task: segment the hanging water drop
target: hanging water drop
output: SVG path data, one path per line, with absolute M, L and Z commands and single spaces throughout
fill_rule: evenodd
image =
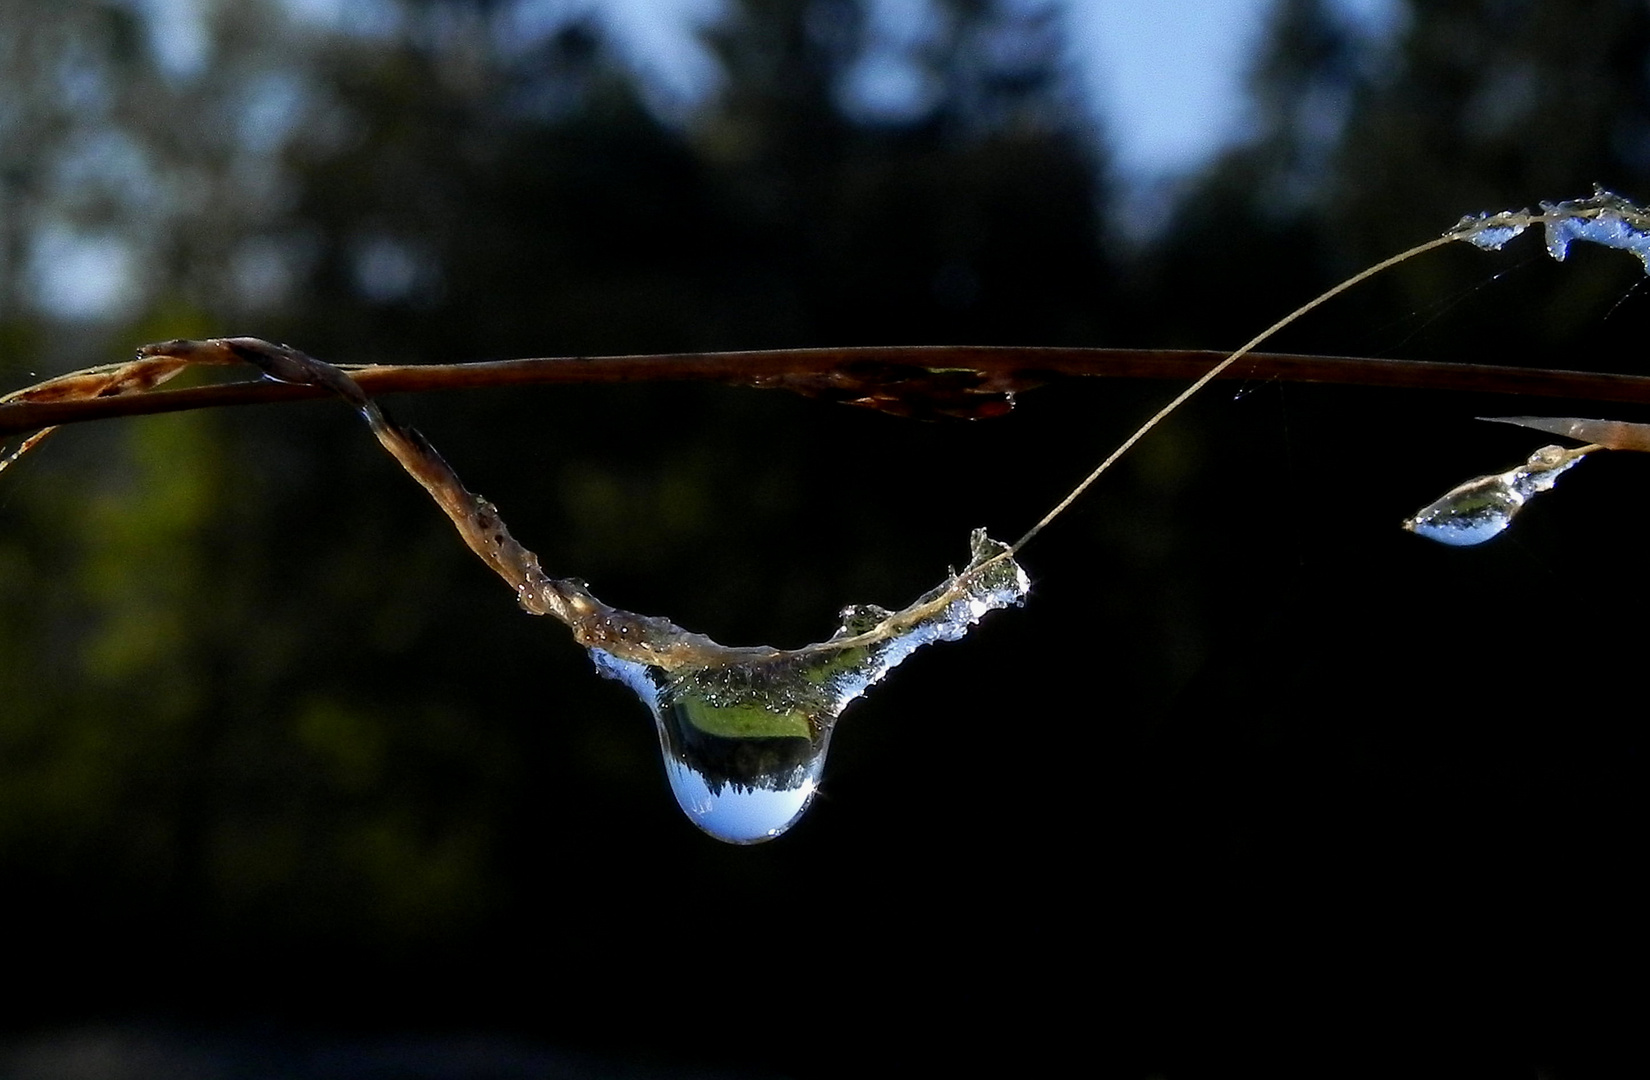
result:
M 892 612 L 869 604 L 846 607 L 838 630 L 824 642 L 794 650 L 723 648 L 700 638 L 686 662 L 647 662 L 592 643 L 589 651 L 599 673 L 630 686 L 654 714 L 669 783 L 680 807 L 694 824 L 715 838 L 737 844 L 759 843 L 783 834 L 804 814 L 820 783 L 834 723 L 843 710 L 898 664 L 928 642 L 959 639 L 988 611 L 1022 603 L 1030 584 L 1008 548 L 975 531 L 970 565 L 902 611 Z
M 1568 449 L 1554 445 L 1544 447 L 1535 452 L 1526 463 L 1504 473 L 1478 477 L 1456 487 L 1403 522 L 1404 529 L 1438 542 L 1453 546 L 1470 546 L 1482 543 L 1504 531 L 1530 498 L 1553 487 L 1558 477 L 1596 447 Z
M 662 670 L 592 649 L 598 671 L 631 687 L 650 708 L 656 723 L 668 781 L 679 806 L 694 824 L 717 839 L 739 844 L 759 843 L 782 834 L 804 813 L 821 779 L 834 718 L 825 695 L 803 694 L 792 673 L 768 664 L 708 669 L 674 677 Z

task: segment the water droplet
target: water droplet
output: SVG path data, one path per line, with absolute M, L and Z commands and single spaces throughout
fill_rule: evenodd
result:
M 1407 530 L 1437 542 L 1452 546 L 1472 546 L 1489 540 L 1506 528 L 1524 501 L 1498 474 L 1473 479 L 1453 489 L 1403 523 Z
M 1504 473 L 1478 477 L 1456 487 L 1403 523 L 1405 529 L 1438 542 L 1453 546 L 1471 546 L 1485 542 L 1506 529 L 1514 517 L 1534 495 L 1551 489 L 1559 476 L 1594 448 L 1568 449 L 1557 446 L 1546 446 L 1535 452 L 1526 463 Z
M 794 650 L 695 648 L 702 660 L 670 667 L 627 658 L 596 646 L 589 650 L 599 673 L 627 684 L 646 704 L 655 718 L 669 782 L 680 807 L 699 828 L 719 839 L 740 845 L 762 842 L 781 835 L 803 816 L 820 783 L 834 723 L 845 707 L 920 647 L 935 641 L 960 639 L 987 611 L 1022 603 L 1030 583 L 1003 546 L 975 531 L 970 565 L 902 611 L 894 612 L 872 605 L 853 605 L 843 610 L 841 625 L 828 641 Z
M 759 843 L 784 833 L 805 811 L 821 779 L 834 716 L 829 693 L 811 680 L 772 662 L 722 666 L 677 674 L 592 649 L 598 671 L 631 687 L 647 703 L 656 721 L 667 777 L 680 807 L 697 826 L 718 839 L 737 844 Z

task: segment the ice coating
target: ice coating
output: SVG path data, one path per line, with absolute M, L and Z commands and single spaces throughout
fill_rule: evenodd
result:
M 713 836 L 735 843 L 754 843 L 781 835 L 804 812 L 820 780 L 833 723 L 843 709 L 917 649 L 933 641 L 960 639 L 988 611 L 1022 603 L 1030 585 L 1011 548 L 974 531 L 969 565 L 897 613 L 868 604 L 845 609 L 838 630 L 824 642 L 792 650 L 725 646 L 658 616 L 641 615 L 603 604 L 579 578 L 550 578 L 535 555 L 514 539 L 493 504 L 470 491 L 423 435 L 392 420 L 346 371 L 289 347 L 251 338 L 164 341 L 140 348 L 138 366 L 144 373 L 159 373 L 195 363 L 249 363 L 276 380 L 325 388 L 353 406 L 382 445 L 431 496 L 475 554 L 512 588 L 523 610 L 561 620 L 590 652 L 599 673 L 629 685 L 655 716 L 671 787 L 688 817 Z M 138 368 L 121 368 L 115 378 L 129 379 Z
M 1533 496 L 1551 489 L 1561 475 L 1594 448 L 1568 449 L 1557 446 L 1546 446 L 1535 452 L 1526 463 L 1504 473 L 1478 477 L 1456 487 L 1403 522 L 1406 530 L 1450 546 L 1473 546 L 1487 541 L 1506 529 L 1514 517 Z
M 1519 211 L 1465 216 L 1451 232 L 1467 242 L 1486 250 L 1497 250 L 1523 233 L 1529 226 L 1529 211 Z
M 622 657 L 594 645 L 589 651 L 599 673 L 629 685 L 655 717 L 669 781 L 680 807 L 697 826 L 717 839 L 740 844 L 758 843 L 781 835 L 804 814 L 820 781 L 834 721 L 848 705 L 918 649 L 932 642 L 961 639 L 988 611 L 1023 603 L 1030 581 L 1005 547 L 975 530 L 970 565 L 902 611 L 892 612 L 870 605 L 845 608 L 838 631 L 824 642 L 794 650 L 731 650 L 704 663 L 671 668 Z
M 1530 498 L 1551 488 L 1559 476 L 1589 452 L 1602 448 L 1650 450 L 1650 430 L 1643 425 L 1576 418 L 1514 417 L 1500 421 L 1590 441 L 1591 445 L 1572 450 L 1549 445 L 1536 452 L 1526 463 L 1508 472 L 1475 478 L 1455 488 L 1402 523 L 1407 530 L 1454 547 L 1480 544 L 1503 532 Z M 1580 241 L 1623 250 L 1636 256 L 1650 275 L 1650 211 L 1597 185 L 1589 198 L 1541 204 L 1539 213 L 1525 210 L 1469 215 L 1443 234 L 1445 238 L 1462 240 L 1487 250 L 1497 250 L 1536 223 L 1543 224 L 1547 254 L 1559 262 L 1567 259 L 1572 242 Z
M 988 611 L 1024 604 L 1030 581 L 1005 545 L 991 539 L 979 528 L 971 535 L 971 561 L 961 573 L 955 574 L 900 613 L 891 613 L 871 605 L 845 608 L 838 631 L 826 642 L 811 649 L 842 656 L 845 650 L 865 649 L 867 654 L 862 663 L 832 671 L 827 677 L 838 712 L 915 651 L 931 642 L 960 640 Z M 870 644 L 855 644 L 873 638 Z
M 1563 261 L 1573 240 L 1581 240 L 1627 251 L 1637 256 L 1650 274 L 1650 214 L 1624 199 L 1600 188 L 1588 199 L 1542 205 L 1548 253 L 1556 260 Z
M 1650 211 L 1601 187 L 1595 187 L 1593 195 L 1587 198 L 1554 203 L 1542 202 L 1540 212 L 1525 210 L 1469 215 L 1444 234 L 1448 237 L 1462 240 L 1487 250 L 1497 250 L 1537 222 L 1544 226 L 1546 247 L 1550 256 L 1560 262 L 1567 258 L 1571 244 L 1578 240 L 1627 251 L 1639 258 L 1646 271 L 1650 275 Z

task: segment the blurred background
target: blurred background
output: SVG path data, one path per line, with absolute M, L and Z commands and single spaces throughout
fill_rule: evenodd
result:
M 1643 410 L 1481 395 L 1223 383 L 1183 410 L 1026 552 L 1031 602 L 911 661 L 842 719 L 821 799 L 792 834 L 758 849 L 730 849 L 697 833 L 673 806 L 649 716 L 554 624 L 527 617 L 344 407 L 328 402 L 117 421 L 62 431 L 0 479 L 0 880 L 9 927 L 0 1069 L 14 1076 L 838 1076 L 876 1062 L 1179 1077 L 1257 1065 L 1343 1073 L 1381 1056 L 1436 1063 L 1438 1050 L 1560 1076 L 1588 1075 L 1630 1045 L 1645 962 L 1642 491 L 1646 461 L 1590 459 L 1489 548 L 1449 551 L 1399 532 L 1397 521 L 1468 476 L 1510 468 L 1545 440 L 1471 418 L 1532 412 L 1650 419 Z M 0 384 L 8 390 L 166 338 L 254 334 L 345 364 L 869 343 L 1232 347 L 1337 279 L 1477 213 L 1611 189 L 1650 198 L 1650 9 L 1635 0 L 1298 0 L 1181 4 L 1065 0 L 0 0 Z M 737 643 L 802 644 L 828 634 L 845 602 L 902 606 L 964 560 L 971 527 L 1013 540 L 1178 386 L 1096 380 L 1025 393 L 1006 419 L 923 424 L 768 392 L 676 385 L 525 389 L 391 398 L 557 575 L 583 576 L 605 600 Z M 1555 265 L 1532 236 L 1493 256 L 1464 246 L 1412 262 L 1283 335 L 1280 349 L 1643 372 L 1644 274 L 1625 253 L 1586 249 Z

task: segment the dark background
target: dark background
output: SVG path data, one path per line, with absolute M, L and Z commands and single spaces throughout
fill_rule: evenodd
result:
M 1555 1076 L 1590 1076 L 1640 1048 L 1644 936 L 1643 461 L 1590 459 L 1490 547 L 1449 551 L 1401 533 L 1396 522 L 1467 476 L 1509 468 L 1545 440 L 1472 417 L 1525 412 L 1650 419 L 1641 408 L 1269 383 L 1219 385 L 1188 406 L 1025 552 L 1031 602 L 907 663 L 839 725 L 822 798 L 792 834 L 756 849 L 727 848 L 693 831 L 672 804 L 646 711 L 550 622 L 527 618 L 343 407 L 325 402 L 113 422 L 62 432 L 0 479 L 0 900 L 9 917 L 2 1069 L 32 1075 L 381 1075 L 844 1075 L 877 1063 L 1145 1076 L 1487 1062 Z M 208 64 L 168 69 L 138 8 L 86 1 L 0 7 L 0 364 L 10 388 L 166 337 L 257 334 L 341 363 L 891 343 L 1231 347 L 1338 279 L 1475 213 L 1611 189 L 1650 197 L 1650 13 L 1638 2 L 1416 3 L 1391 40 L 1367 42 L 1308 0 L 1278 3 L 1253 70 L 1254 136 L 1162 196 L 1163 220 L 1120 228 L 1103 135 L 1082 117 L 1053 16 L 1030 3 L 938 0 L 927 43 L 899 55 L 930 91 L 907 115 L 866 114 L 843 90 L 856 65 L 888 52 L 855 0 L 745 0 L 712 33 L 724 89 L 689 118 L 660 119 L 593 21 L 528 35 L 504 0 L 398 0 L 371 26 L 304 23 L 270 2 L 210 8 Z M 665 385 L 505 390 L 392 399 L 556 574 L 583 576 L 604 599 L 737 643 L 801 644 L 829 633 L 844 602 L 906 603 L 964 560 L 972 526 L 1012 540 L 1178 386 L 1098 380 L 1029 392 L 1003 420 L 924 424 L 763 391 Z M 1409 264 L 1284 334 L 1282 349 L 1643 372 L 1644 276 L 1629 255 L 1587 248 L 1554 265 L 1532 236 L 1493 256 L 1461 246 Z M 41 262 L 71 256 L 65 235 L 123 244 L 132 271 L 111 306 L 73 318 L 40 296 Z

